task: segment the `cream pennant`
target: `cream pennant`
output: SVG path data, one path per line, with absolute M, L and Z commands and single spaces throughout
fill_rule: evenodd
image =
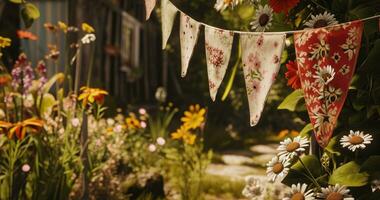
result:
M 213 101 L 215 101 L 218 90 L 225 75 L 230 58 L 233 40 L 233 32 L 220 29 L 216 29 L 208 27 L 205 27 L 205 40 L 206 58 L 208 75 L 209 85 L 209 89 L 210 95 Z
M 149 19 L 152 12 L 156 4 L 156 0 L 145 0 L 146 16 L 146 20 L 148 20 Z
M 193 53 L 194 47 L 197 41 L 199 33 L 200 24 L 196 21 L 188 16 L 182 13 L 181 12 L 180 23 L 180 34 L 181 56 L 181 77 L 185 77 L 187 72 L 188 66 Z
M 249 105 L 250 117 L 250 122 L 251 126 L 255 126 L 258 122 L 261 116 L 268 93 L 278 73 L 280 65 L 281 56 L 284 46 L 286 36 L 283 34 L 243 34 L 240 36 L 242 55 L 242 59 L 244 75 Z
M 161 3 L 161 7 L 162 27 L 162 48 L 165 49 L 168 40 L 172 31 L 173 25 L 175 18 L 176 15 L 178 11 L 176 7 L 168 0 L 162 0 Z

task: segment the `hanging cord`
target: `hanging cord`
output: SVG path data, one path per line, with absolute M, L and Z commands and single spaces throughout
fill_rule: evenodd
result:
M 264 33 L 267 35 L 289 34 L 290 34 L 302 32 L 309 30 L 313 30 L 311 29 L 298 30 L 290 31 L 272 32 L 257 32 L 241 31 L 224 29 L 213 26 L 210 25 L 202 22 L 196 21 L 198 20 L 193 19 L 193 20 L 202 25 L 210 28 L 222 30 L 229 31 L 240 34 L 260 34 Z M 335 27 L 340 26 L 356 21 L 367 21 L 373 19 L 380 18 L 380 15 L 376 15 L 374 16 L 373 16 L 365 18 L 352 21 L 338 24 L 324 27 L 318 28 L 315 29 L 322 29 Z M 190 16 L 180 9 L 169 0 L 170 3 L 181 13 L 187 16 Z

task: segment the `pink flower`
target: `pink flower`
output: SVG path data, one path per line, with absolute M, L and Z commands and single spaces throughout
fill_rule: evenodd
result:
M 146 109 L 142 108 L 141 108 L 138 110 L 139 114 L 143 115 L 147 114 L 147 113 Z
M 141 120 L 140 125 L 142 128 L 146 128 L 147 126 L 146 122 L 142 121 Z
M 150 152 L 154 152 L 158 149 L 157 148 L 154 144 L 150 144 L 148 147 L 148 149 Z
M 27 172 L 29 172 L 31 168 L 28 164 L 24 164 L 22 167 L 22 171 L 26 173 Z
M 161 146 L 165 145 L 166 142 L 164 138 L 160 137 L 159 136 L 156 140 L 157 144 Z

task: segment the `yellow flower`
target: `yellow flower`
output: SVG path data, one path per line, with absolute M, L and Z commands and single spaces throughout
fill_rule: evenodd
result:
M 1 37 L 0 35 L 0 48 L 4 48 L 10 46 L 11 46 L 11 39 L 9 38 Z
M 108 93 L 107 91 L 96 88 L 82 87 L 81 90 L 82 93 L 79 95 L 78 100 L 81 101 L 83 106 L 87 105 L 89 103 L 91 104 L 95 102 L 96 100 L 96 103 L 101 104 L 104 102 L 104 97 L 109 94 Z
M 171 134 L 172 139 L 177 140 L 181 140 L 181 139 L 186 143 L 191 145 L 194 144 L 196 137 L 197 136 L 189 132 L 189 127 L 182 125 L 177 131 Z
M 133 113 L 130 113 L 129 117 L 126 118 L 126 124 L 128 129 L 133 129 L 131 130 L 141 128 L 140 122 Z
M 86 23 L 82 23 L 82 30 L 85 32 L 90 33 L 94 33 L 95 31 L 93 27 Z
M 68 27 L 64 22 L 60 21 L 58 21 L 58 26 L 65 34 L 67 32 L 68 28 Z
M 191 129 L 195 129 L 201 126 L 205 119 L 204 117 L 206 110 L 203 108 L 199 108 L 201 107 L 197 104 L 198 105 L 191 105 L 189 108 L 189 110 L 184 112 L 184 117 L 181 118 L 181 120 L 184 124 L 184 125 L 189 127 Z

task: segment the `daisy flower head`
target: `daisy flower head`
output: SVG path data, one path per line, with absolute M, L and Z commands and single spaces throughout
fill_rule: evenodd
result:
M 222 12 L 223 11 L 229 7 L 233 7 L 232 8 L 236 6 L 242 2 L 242 0 L 217 0 L 214 6 L 214 8 L 218 11 Z
M 307 138 L 305 137 L 298 136 L 293 139 L 289 138 L 288 138 L 281 142 L 280 141 L 280 146 L 276 149 L 279 151 L 278 155 L 280 159 L 285 159 L 287 160 L 299 155 L 304 152 L 309 145 L 309 142 Z
M 298 185 L 292 184 L 290 193 L 286 194 L 284 199 L 282 200 L 315 200 L 313 191 L 311 190 L 307 190 L 307 184 L 303 183 L 302 186 L 300 183 L 296 184 Z
M 276 156 L 272 158 L 272 160 L 267 163 L 267 168 L 266 172 L 268 177 L 270 181 L 274 182 L 277 179 L 282 179 L 288 174 L 289 170 L 290 163 L 289 160 L 284 159 L 280 159 L 278 158 L 280 157 Z
M 316 79 L 318 83 L 322 85 L 326 85 L 331 82 L 334 78 L 335 74 L 335 72 L 331 65 L 326 65 L 328 66 L 318 68 L 316 74 L 312 77 Z
M 334 14 L 328 13 L 326 10 L 323 14 L 313 15 L 312 15 L 310 20 L 305 23 L 305 27 L 306 26 L 309 28 L 319 28 L 328 26 L 337 25 L 338 23 L 338 22 L 335 18 Z
M 252 25 L 251 29 L 261 32 L 265 31 L 265 30 L 269 29 L 270 26 L 272 26 L 273 14 L 273 9 L 267 5 L 264 6 L 264 7 L 261 5 L 259 5 L 259 7 L 256 11 L 255 20 L 250 23 L 251 27 Z
M 295 61 L 290 61 L 286 64 L 287 72 L 286 71 L 285 76 L 288 80 L 287 85 L 292 87 L 294 89 L 300 89 L 301 87 L 300 77 L 299 74 L 297 64 Z
M 366 145 L 370 144 L 373 139 L 371 134 L 364 134 L 364 132 L 362 131 L 356 131 L 350 130 L 350 131 L 349 135 L 347 135 L 343 136 L 340 140 L 340 142 L 343 147 L 347 147 L 350 150 L 354 152 L 358 149 L 362 149 L 366 148 Z
M 345 187 L 347 186 L 341 186 L 338 184 L 334 185 L 336 186 L 329 186 L 325 188 L 321 188 L 321 193 L 319 193 L 318 192 L 317 197 L 320 198 L 327 200 L 354 200 L 354 198 L 349 195 L 350 190 Z
M 261 186 L 260 180 L 256 178 L 254 177 L 256 176 L 248 176 L 244 178 L 246 179 L 245 180 L 246 184 L 242 192 L 242 195 L 248 198 L 253 199 L 261 196 L 263 192 L 263 188 Z

